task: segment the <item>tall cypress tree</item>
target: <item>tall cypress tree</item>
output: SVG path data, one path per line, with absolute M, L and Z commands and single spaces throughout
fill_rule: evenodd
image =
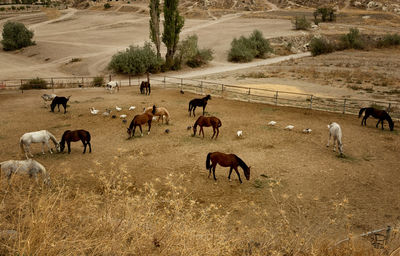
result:
M 166 59 L 166 69 L 170 69 L 173 64 L 173 58 L 176 51 L 179 40 L 179 35 L 184 25 L 184 19 L 181 15 L 180 17 L 178 9 L 179 0 L 164 0 L 164 29 L 162 37 L 162 41 L 163 41 L 167 48 Z
M 160 30 L 159 26 L 160 20 L 160 10 L 159 6 L 160 4 L 160 0 L 150 0 L 149 6 L 150 12 L 150 22 L 149 20 L 150 26 L 150 38 L 155 45 L 156 47 L 157 53 L 157 57 L 160 58 L 161 57 L 160 50 L 161 41 L 160 38 Z

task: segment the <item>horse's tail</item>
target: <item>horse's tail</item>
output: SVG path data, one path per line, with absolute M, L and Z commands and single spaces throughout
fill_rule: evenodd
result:
M 24 148 L 24 144 L 22 136 L 20 139 L 20 147 L 21 153 L 24 153 L 25 152 Z
M 188 108 L 188 112 L 190 112 L 192 109 L 192 101 L 190 101 L 189 104 Z
M 363 113 L 366 109 L 367 108 L 361 108 L 359 112 L 359 114 L 358 118 L 360 118 Z
M 211 152 L 207 154 L 206 163 L 206 169 L 209 169 L 211 166 L 210 161 L 211 163 L 210 158 L 212 153 Z

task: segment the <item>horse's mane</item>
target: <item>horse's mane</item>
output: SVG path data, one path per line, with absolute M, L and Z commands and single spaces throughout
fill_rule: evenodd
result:
M 61 141 L 62 144 L 65 143 L 65 137 L 67 134 L 67 133 L 71 132 L 71 130 L 67 130 L 63 133 Z
M 236 155 L 235 156 L 235 157 L 239 163 L 239 166 L 245 171 L 249 170 L 248 169 L 248 167 L 243 160 Z

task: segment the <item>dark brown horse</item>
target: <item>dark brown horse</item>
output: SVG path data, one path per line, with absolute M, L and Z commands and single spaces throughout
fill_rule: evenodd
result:
M 383 121 L 386 120 L 387 120 L 390 129 L 392 132 L 394 128 L 394 124 L 391 118 L 387 112 L 383 110 L 376 109 L 372 107 L 368 107 L 370 108 L 361 108 L 359 112 L 359 119 L 364 111 L 365 111 L 365 114 L 362 120 L 361 125 L 363 125 L 363 123 L 366 127 L 366 122 L 367 118 L 371 115 L 376 118 L 379 119 L 376 125 L 377 129 L 380 122 L 383 130 Z
M 203 133 L 203 139 L 204 137 L 204 133 L 203 126 L 208 127 L 212 126 L 213 128 L 213 135 L 211 138 L 212 140 L 217 130 L 217 133 L 215 138 L 216 140 L 219 134 L 219 127 L 223 126 L 222 125 L 221 120 L 216 117 L 212 116 L 210 117 L 200 116 L 196 121 L 193 126 L 193 130 L 194 132 L 193 136 L 197 135 L 196 134 L 198 124 L 200 126 L 199 135 L 202 133 Z
M 55 96 L 53 100 L 52 99 L 51 108 L 51 112 L 54 112 L 55 106 L 57 105 L 59 113 L 60 111 L 60 103 L 64 108 L 64 114 L 66 113 L 67 103 L 69 100 L 71 96 L 65 97 L 61 97 Z
M 65 148 L 65 142 L 67 143 L 68 149 L 68 155 L 71 151 L 70 146 L 71 141 L 74 142 L 81 140 L 84 146 L 84 150 L 83 153 L 87 152 L 86 151 L 86 146 L 89 145 L 89 153 L 91 153 L 91 146 L 90 139 L 91 141 L 91 136 L 89 132 L 85 130 L 76 130 L 72 131 L 70 130 L 66 130 L 62 136 L 62 138 L 60 144 L 60 151 L 63 152 Z
M 142 81 L 140 85 L 140 92 L 141 94 L 150 95 L 151 91 L 149 75 L 149 73 L 147 73 L 147 81 Z
M 190 117 L 192 112 L 193 112 L 193 116 L 195 116 L 195 111 L 196 107 L 203 107 L 203 115 L 205 114 L 205 110 L 208 100 L 212 99 L 211 98 L 211 95 L 207 95 L 206 97 L 198 99 L 192 99 L 189 103 L 188 112 Z
M 145 113 L 134 116 L 134 117 L 130 124 L 129 128 L 127 128 L 127 133 L 129 134 L 130 138 L 134 136 L 136 127 L 139 126 L 141 134 L 141 136 L 143 136 L 142 129 L 141 125 L 148 123 L 148 134 L 150 133 L 151 125 L 152 120 L 156 110 L 156 106 L 154 104 L 152 112 L 145 112 Z
M 228 177 L 229 181 L 231 181 L 231 175 L 233 168 L 235 171 L 239 179 L 240 183 L 242 183 L 242 181 L 240 175 L 238 171 L 238 166 L 239 166 L 243 169 L 246 179 L 249 180 L 250 178 L 250 167 L 247 166 L 244 161 L 234 154 L 226 154 L 219 152 L 215 152 L 211 153 L 211 152 L 207 154 L 206 163 L 206 168 L 209 169 L 209 173 L 208 177 L 210 177 L 211 173 L 212 170 L 213 174 L 214 180 L 217 180 L 215 176 L 215 169 L 217 164 L 218 164 L 223 167 L 230 167 L 230 169 Z

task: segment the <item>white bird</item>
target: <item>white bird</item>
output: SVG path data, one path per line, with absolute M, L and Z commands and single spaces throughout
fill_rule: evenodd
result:
M 109 116 L 111 112 L 111 110 L 110 109 L 106 109 L 105 113 L 104 111 L 103 114 L 105 116 Z
M 133 106 L 132 106 L 128 109 L 131 110 L 133 110 L 137 107 Z
M 120 114 L 120 118 L 126 118 L 128 116 L 126 114 L 122 114 L 121 116 Z
M 289 125 L 284 128 L 287 130 L 291 130 L 295 127 L 293 125 Z
M 94 109 L 94 107 L 91 107 L 90 109 L 89 107 L 91 114 L 95 115 L 98 114 L 99 110 Z
M 116 110 L 119 111 L 123 110 L 121 109 L 123 108 L 121 108 L 117 106 L 116 105 Z
M 153 116 L 152 120 L 156 121 L 157 119 L 157 117 L 155 116 Z
M 273 126 L 278 122 L 272 121 L 271 121 L 267 124 Z
M 240 130 L 241 131 L 237 131 L 237 136 L 240 137 L 242 136 L 242 131 Z
M 303 130 L 303 133 L 311 133 L 312 130 L 309 128 L 307 128 Z

